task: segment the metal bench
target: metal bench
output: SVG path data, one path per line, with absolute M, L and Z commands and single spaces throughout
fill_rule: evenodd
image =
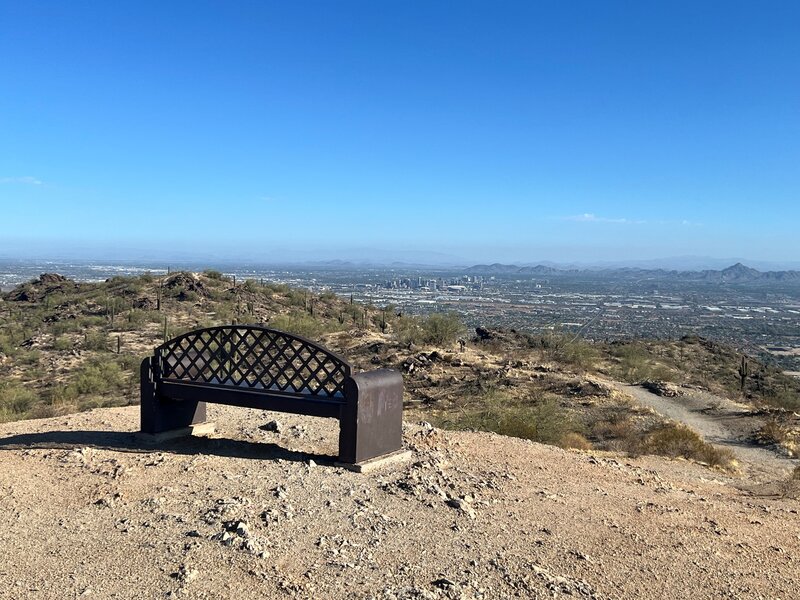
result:
M 185 429 L 206 422 L 206 402 L 339 419 L 340 428 L 338 461 L 348 465 L 358 465 L 402 450 L 402 377 L 398 372 L 385 369 L 354 374 L 351 365 L 338 355 L 302 337 L 265 327 L 246 325 L 232 325 L 190 331 L 161 345 L 141 365 L 141 431 L 149 435 Z

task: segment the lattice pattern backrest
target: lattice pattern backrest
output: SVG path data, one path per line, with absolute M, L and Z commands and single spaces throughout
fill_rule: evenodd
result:
M 190 332 L 168 342 L 156 349 L 159 376 L 163 380 L 250 388 L 330 397 L 342 395 L 344 381 L 351 373 L 351 366 L 340 357 L 308 340 L 283 332 L 255 326 L 225 326 Z

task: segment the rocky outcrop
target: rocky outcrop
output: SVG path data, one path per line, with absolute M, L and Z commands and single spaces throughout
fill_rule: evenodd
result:
M 174 291 L 178 299 L 182 301 L 187 300 L 191 298 L 190 292 L 202 297 L 209 297 L 209 291 L 205 284 L 194 274 L 185 272 L 179 272 L 168 278 L 164 285 L 166 289 Z
M 682 395 L 681 389 L 676 385 L 672 383 L 660 380 L 646 380 L 641 383 L 642 387 L 655 394 L 664 397 L 676 397 Z
M 57 293 L 62 293 L 75 290 L 78 285 L 74 281 L 56 273 L 43 273 L 38 278 L 24 284 L 19 285 L 4 296 L 4 300 L 19 302 L 34 302 L 39 301 L 52 294 Z

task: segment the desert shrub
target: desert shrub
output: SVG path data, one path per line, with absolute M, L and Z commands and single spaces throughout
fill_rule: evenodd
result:
M 364 313 L 364 309 L 361 305 L 355 304 L 349 304 L 345 307 L 344 312 L 348 317 L 351 322 L 356 323 L 361 323 Z
M 82 365 L 73 372 L 67 385 L 52 391 L 51 403 L 55 404 L 62 403 L 68 403 L 82 396 L 107 394 L 124 389 L 126 384 L 126 374 L 116 360 L 96 358 Z
M 170 287 L 164 286 L 162 289 L 162 299 L 172 298 L 176 298 L 182 294 L 188 293 L 185 287 L 181 285 L 175 285 L 174 287 Z
M 115 286 L 114 293 L 119 295 L 131 297 L 140 295 L 144 289 L 144 282 L 138 280 L 122 279 L 119 286 Z M 121 308 L 121 303 L 119 298 L 112 298 L 112 303 L 114 303 L 116 308 Z
M 608 418 L 595 421 L 591 426 L 591 436 L 607 445 L 612 449 L 623 450 L 636 444 L 638 437 L 635 425 L 629 416 L 609 416 Z
M 337 295 L 333 292 L 328 290 L 323 292 L 319 294 L 319 299 L 323 301 L 332 301 L 337 299 Z
M 203 271 L 203 275 L 212 280 L 218 281 L 222 281 L 227 279 L 220 271 L 212 269 L 208 269 Z
M 35 350 L 22 350 L 16 353 L 16 364 L 27 367 L 33 367 L 39 364 L 41 357 L 41 351 L 33 349 Z
M 397 318 L 393 323 L 393 330 L 396 338 L 402 345 L 415 344 L 419 344 L 423 342 L 424 336 L 424 332 L 421 326 L 420 320 L 415 317 L 403 316 Z
M 295 289 L 289 289 L 286 293 L 287 299 L 290 305 L 295 306 L 301 306 L 305 307 L 307 299 L 307 292 Z
M 118 315 L 116 324 L 118 329 L 122 331 L 139 331 L 149 321 L 149 317 L 146 311 L 139 309 L 131 309 L 128 312 Z
M 147 322 L 152 323 L 157 323 L 163 325 L 165 314 L 161 311 L 146 311 L 145 314 Z
M 787 441 L 790 437 L 790 430 L 775 419 L 770 419 L 763 424 L 754 434 L 755 440 L 764 445 L 781 444 Z
M 464 326 L 458 314 L 454 312 L 447 313 L 433 313 L 422 319 L 421 327 L 424 333 L 424 341 L 427 343 L 441 346 L 453 344 L 464 331 Z
M 115 357 L 114 359 L 123 371 L 129 371 L 134 372 L 138 377 L 139 371 L 139 367 L 144 357 L 139 355 L 126 352 L 123 352 Z
M 199 294 L 192 290 L 184 290 L 179 294 L 178 300 L 186 302 L 197 302 L 200 298 Z
M 587 451 L 592 449 L 593 447 L 590 441 L 581 433 L 570 431 L 563 435 L 559 444 L 561 447 Z
M 105 332 L 97 331 L 92 331 L 85 334 L 82 344 L 83 349 L 99 351 L 107 351 L 109 348 L 109 341 L 108 336 Z
M 290 287 L 288 285 L 279 283 L 271 282 L 265 282 L 264 290 L 268 292 L 280 294 L 286 294 L 290 291 Z
M 575 367 L 582 370 L 591 368 L 599 355 L 597 349 L 591 344 L 585 341 L 557 330 L 553 330 L 537 335 L 529 335 L 526 342 L 530 348 L 538 350 L 541 360 L 556 362 Z
M 231 323 L 237 314 L 237 308 L 235 304 L 231 302 L 218 302 L 215 307 L 215 320 L 219 323 Z
M 392 321 L 394 335 L 401 344 L 427 344 L 442 346 L 453 344 L 465 330 L 458 313 L 433 313 L 424 317 L 406 316 L 398 317 Z
M 19 348 L 17 343 L 14 338 L 10 335 L 0 333 L 0 353 L 4 354 L 8 356 L 14 356 L 18 352 Z
M 464 430 L 491 431 L 499 434 L 526 439 L 546 444 L 567 446 L 570 442 L 577 443 L 577 438 L 571 434 L 579 433 L 580 426 L 573 421 L 568 413 L 551 397 L 524 403 L 512 400 L 507 393 L 489 388 L 478 401 L 456 413 L 447 413 L 435 419 L 440 427 Z
M 250 293 L 255 293 L 259 291 L 259 285 L 257 281 L 253 279 L 247 279 L 242 285 L 242 289 Z
M 90 316 L 83 316 L 78 319 L 79 323 L 79 329 L 86 329 L 100 327 L 104 327 L 107 323 L 107 319 L 102 316 L 92 315 Z
M 51 331 L 54 336 L 60 336 L 66 333 L 69 333 L 77 331 L 82 328 L 79 319 L 63 319 L 52 324 Z
M 272 319 L 269 325 L 277 329 L 312 339 L 317 338 L 324 333 L 331 330 L 324 322 L 309 315 L 300 313 L 301 314 L 279 315 Z
M 38 402 L 32 406 L 30 410 L 24 415 L 24 418 L 29 419 L 39 419 L 52 417 L 61 414 L 65 414 L 65 412 L 58 409 L 61 408 L 42 402 Z
M 52 346 L 54 350 L 61 351 L 71 350 L 74 346 L 73 340 L 67 336 L 61 335 L 54 338 Z
M 770 405 L 779 407 L 794 411 L 800 410 L 800 392 L 787 386 L 782 388 L 771 387 L 765 390 L 761 395 L 761 399 Z
M 38 396 L 36 392 L 16 382 L 0 382 L 0 422 L 22 418 L 39 400 Z
M 625 343 L 611 345 L 611 354 L 616 360 L 611 370 L 614 376 L 630 383 L 638 383 L 645 380 L 663 380 L 670 381 L 675 379 L 675 373 L 665 365 L 657 362 L 652 359 L 647 348 L 637 343 Z
M 655 454 L 675 458 L 680 457 L 699 461 L 709 465 L 729 469 L 735 466 L 734 454 L 729 450 L 717 448 L 706 442 L 694 431 L 683 425 L 669 424 L 655 429 L 646 434 L 640 443 L 639 451 L 644 454 Z

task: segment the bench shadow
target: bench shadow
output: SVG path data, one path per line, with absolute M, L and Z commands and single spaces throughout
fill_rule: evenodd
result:
M 190 436 L 157 442 L 145 441 L 134 432 L 90 431 L 54 431 L 13 435 L 0 439 L 0 450 L 54 449 L 69 450 L 85 447 L 114 451 L 144 453 L 162 452 L 185 455 L 212 455 L 221 457 L 266 460 L 283 460 L 301 462 L 312 460 L 321 465 L 333 465 L 338 457 L 315 453 L 292 450 L 270 442 L 255 442 L 223 438 L 210 438 L 198 436 Z

